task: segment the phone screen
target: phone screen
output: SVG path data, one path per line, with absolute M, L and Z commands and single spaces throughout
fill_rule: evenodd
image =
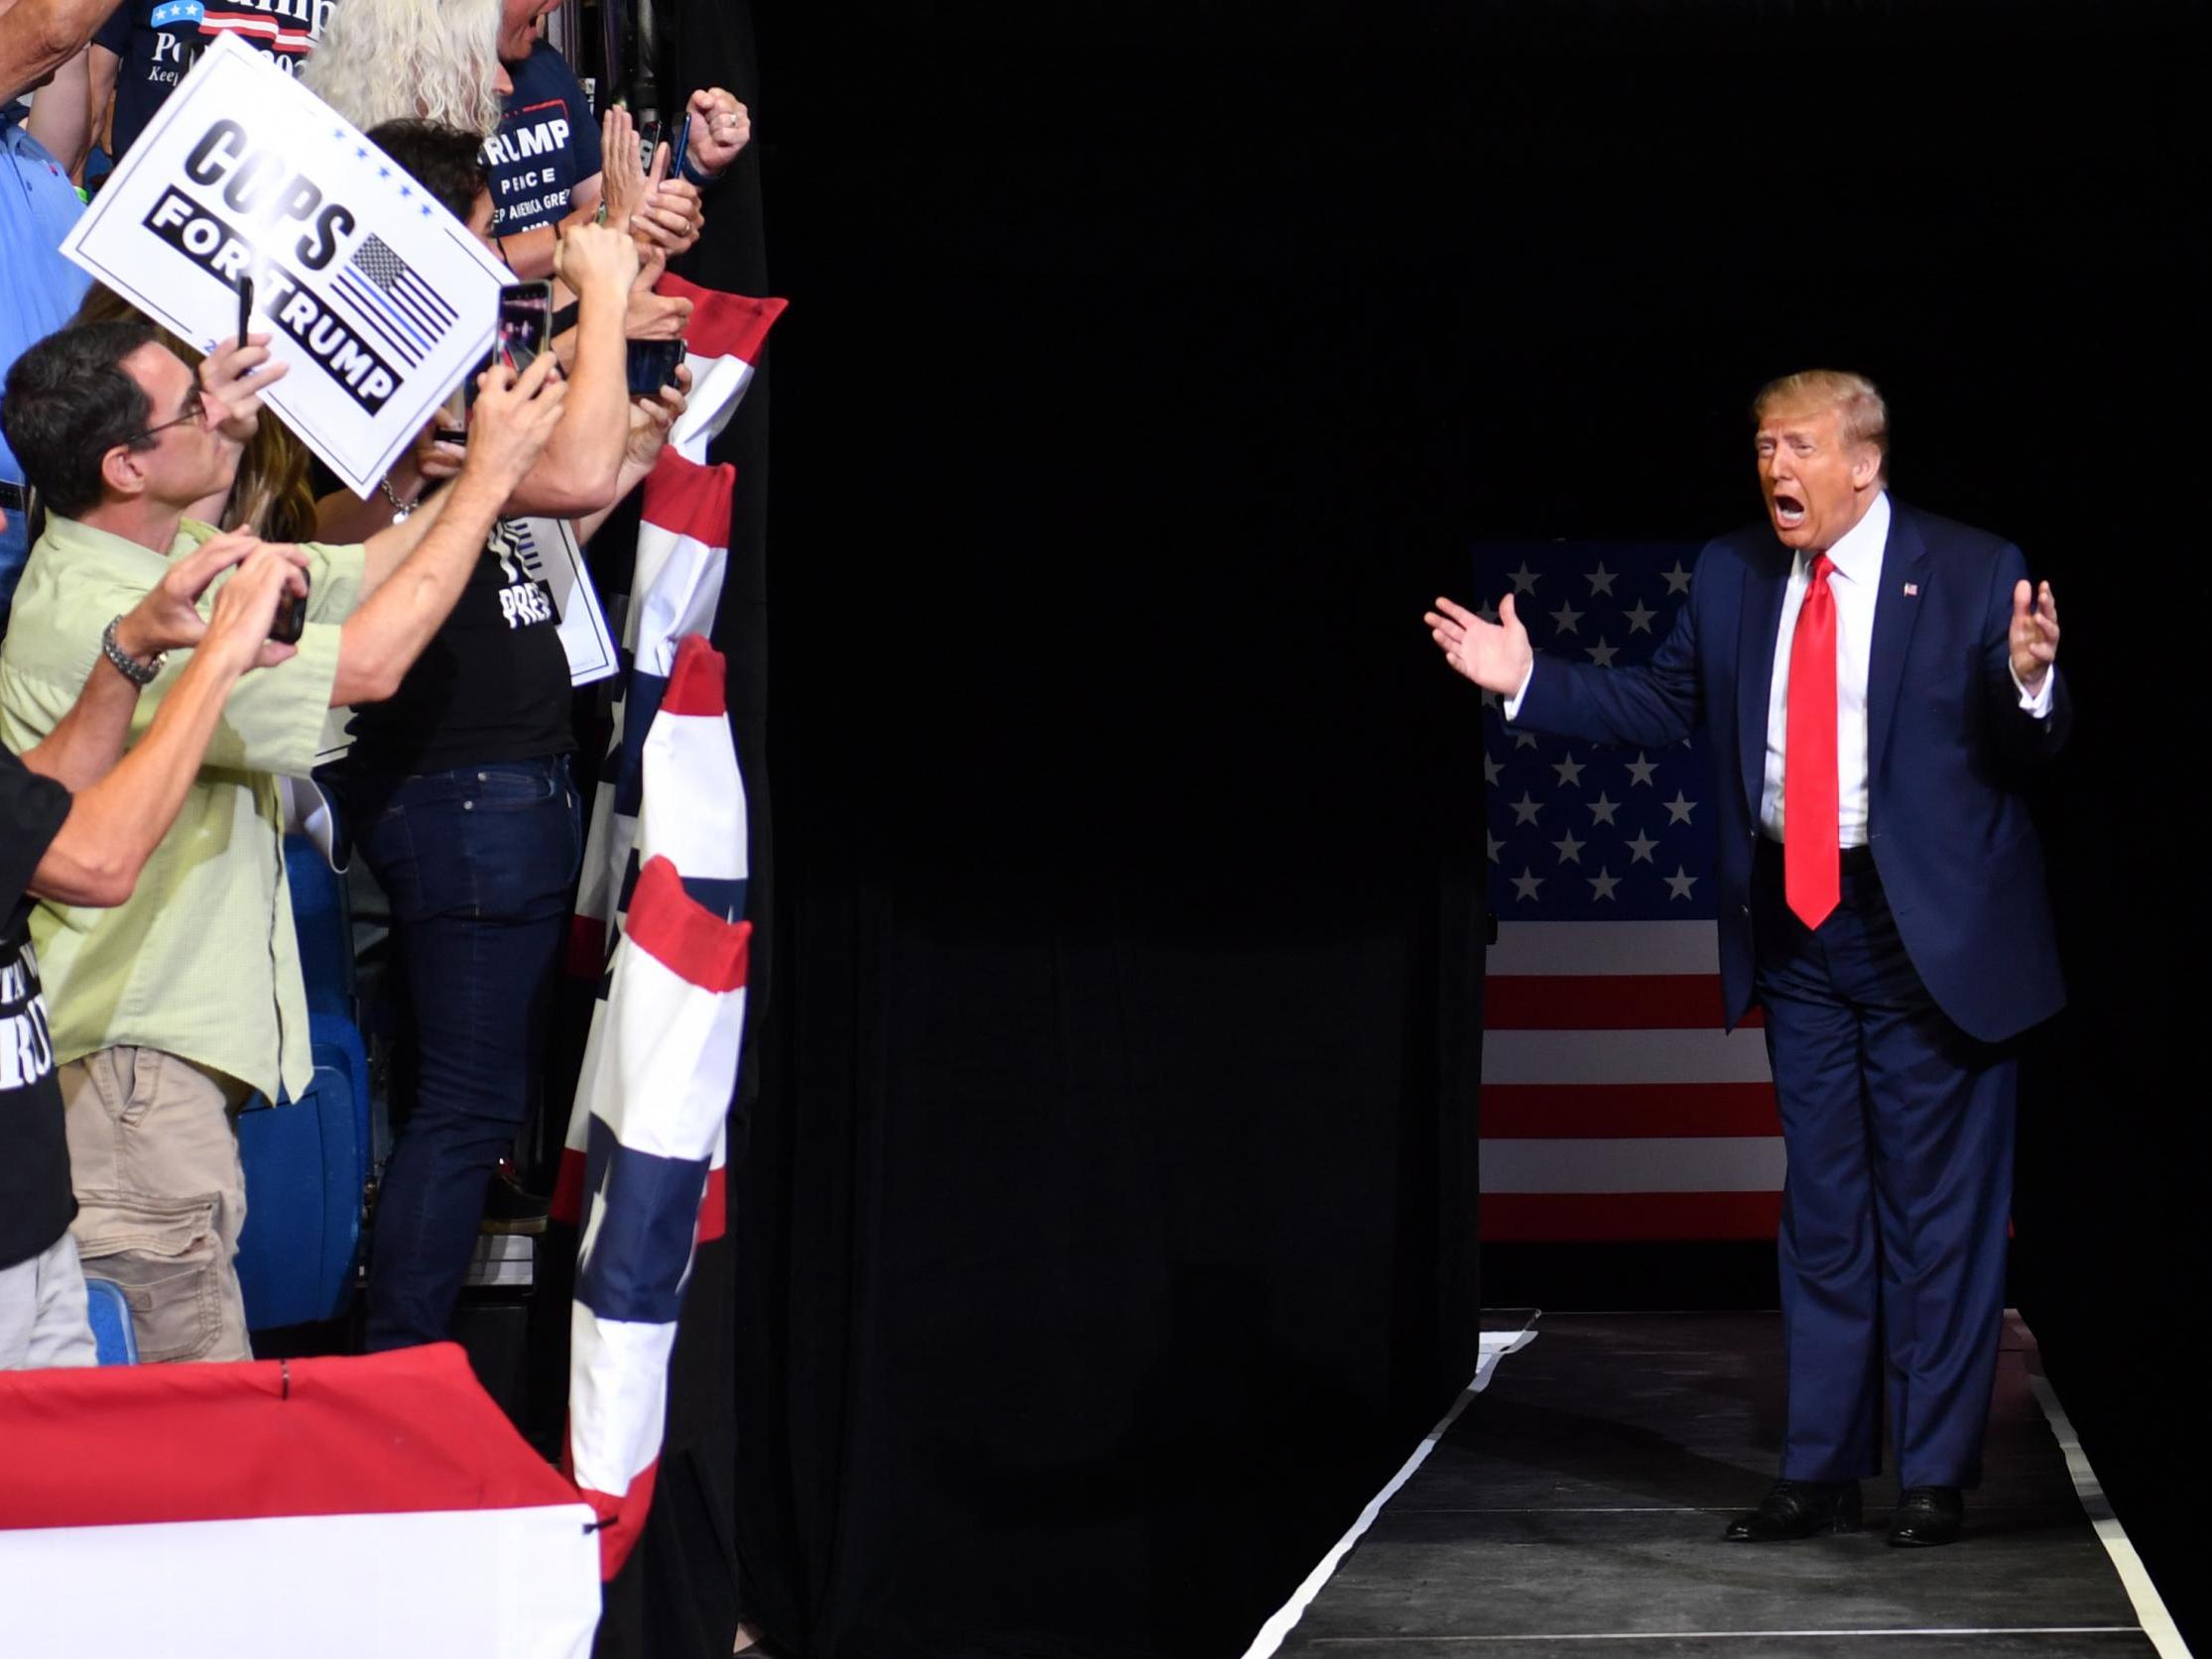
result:
M 552 285 L 544 280 L 504 286 L 500 292 L 495 349 L 498 358 L 519 374 L 527 369 L 546 348 L 549 342 L 552 311 Z
M 681 339 L 665 341 L 632 340 L 627 342 L 626 363 L 629 394 L 634 397 L 655 397 L 664 387 L 674 385 L 677 367 L 685 360 L 685 346 Z

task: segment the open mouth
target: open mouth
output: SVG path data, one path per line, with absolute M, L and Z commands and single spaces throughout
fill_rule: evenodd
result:
M 1787 491 L 1777 491 L 1772 498 L 1772 505 L 1775 518 L 1779 526 L 1785 530 L 1797 528 L 1805 522 L 1806 509 L 1802 499 Z

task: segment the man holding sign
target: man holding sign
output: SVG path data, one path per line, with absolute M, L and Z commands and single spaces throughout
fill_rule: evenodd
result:
M 504 502 L 538 459 L 562 411 L 565 391 L 549 356 L 518 381 L 500 368 L 483 377 L 462 475 L 406 521 L 354 546 L 307 545 L 310 595 L 296 656 L 239 687 L 173 831 L 150 858 L 134 897 L 110 911 L 44 901 L 31 921 L 47 987 L 79 1206 L 75 1231 L 84 1259 L 131 1291 L 142 1356 L 156 1360 L 250 1358 L 234 1259 L 245 1195 L 230 1116 L 249 1093 L 303 1095 L 311 1077 L 305 993 L 284 869 L 279 775 L 309 775 L 328 708 L 388 698 L 455 604 Z M 20 359 L 6 384 L 5 431 L 54 515 L 30 561 L 0 662 L 0 733 L 19 752 L 41 741 L 66 712 L 98 658 L 102 630 L 213 533 L 182 516 L 187 506 L 226 492 L 268 387 L 286 371 L 266 370 L 268 335 L 213 352 L 197 378 L 142 324 L 100 322 L 54 334 Z M 138 719 L 151 720 L 179 671 L 108 652 L 108 660 L 145 686 Z

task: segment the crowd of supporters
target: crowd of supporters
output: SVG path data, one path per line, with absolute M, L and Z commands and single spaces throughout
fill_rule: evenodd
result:
M 144 1360 L 238 1360 L 251 1354 L 235 1259 L 246 1205 L 235 1119 L 249 1097 L 297 1098 L 309 1086 L 308 1021 L 283 845 L 311 777 L 331 786 L 360 854 L 386 895 L 409 1039 L 408 1113 L 383 1173 L 365 1296 L 365 1345 L 380 1350 L 446 1336 L 493 1174 L 540 1094 L 549 997 L 583 847 L 569 671 L 553 609 L 518 551 L 518 520 L 567 519 L 585 545 L 654 467 L 684 405 L 689 378 L 634 395 L 628 342 L 681 336 L 689 304 L 654 292 L 663 270 L 696 243 L 715 184 L 750 139 L 746 107 L 720 88 L 689 96 L 686 156 L 675 176 L 617 106 L 596 117 L 577 76 L 543 32 L 555 0 L 258 0 L 268 27 L 155 0 L 0 0 L 0 1368 L 91 1363 L 84 1271 L 122 1286 Z M 261 402 L 287 366 L 258 332 L 202 355 L 62 259 L 59 244 L 215 33 L 228 31 L 271 57 L 369 137 L 518 276 L 553 282 L 553 346 L 521 373 L 493 365 L 455 395 L 366 500 L 337 485 Z M 347 759 L 316 773 L 331 710 L 351 711 Z M 305 611 L 294 640 L 270 638 L 286 606 Z

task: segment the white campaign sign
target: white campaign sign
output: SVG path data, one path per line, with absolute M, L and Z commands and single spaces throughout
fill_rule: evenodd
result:
M 255 329 L 273 334 L 271 350 L 290 370 L 265 399 L 294 431 L 363 498 L 492 344 L 499 289 L 511 276 L 474 237 L 349 123 L 251 49 L 226 35 L 215 42 L 165 104 L 62 245 L 62 253 L 179 336 L 208 350 L 237 329 L 236 280 L 249 274 L 255 283 Z
M 611 635 L 570 521 L 536 518 L 512 522 L 526 575 L 547 585 L 558 616 L 558 634 L 570 664 L 572 685 L 581 686 L 613 675 L 621 666 Z

